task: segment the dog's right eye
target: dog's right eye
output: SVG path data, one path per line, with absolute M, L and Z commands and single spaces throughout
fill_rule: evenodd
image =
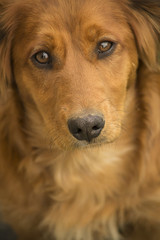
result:
M 37 64 L 35 65 L 41 68 L 44 67 L 44 68 L 46 67 L 50 67 L 52 63 L 52 59 L 49 53 L 45 51 L 40 51 L 36 53 L 32 56 L 32 60 L 34 64 Z

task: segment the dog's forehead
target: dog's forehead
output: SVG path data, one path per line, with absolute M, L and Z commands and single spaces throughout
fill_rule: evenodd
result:
M 114 1 L 106 0 L 73 0 L 55 0 L 57 1 L 52 0 L 49 5 L 45 8 L 48 9 L 47 13 L 54 22 L 55 25 L 59 26 L 63 26 L 67 27 L 71 31 L 77 27 L 88 22 L 95 23 L 97 22 L 103 24 L 113 24 L 114 20 L 117 23 L 125 20 L 124 19 L 123 13 L 121 9 L 117 3 L 116 5 Z M 44 19 L 45 19 L 46 11 L 45 11 L 44 15 Z
M 52 30 L 56 29 L 60 31 L 66 30 L 72 32 L 72 33 L 81 28 L 85 28 L 89 27 L 92 33 L 97 30 L 97 26 L 95 29 L 94 27 L 90 28 L 91 25 L 97 25 L 112 29 L 116 24 L 117 28 L 121 24 L 125 22 L 125 17 L 120 7 L 116 0 L 73 0 L 51 0 L 47 1 L 41 0 L 35 0 L 34 3 L 28 4 L 29 8 L 26 9 L 27 4 L 23 6 L 23 11 L 19 14 L 23 14 L 29 19 L 28 26 L 31 25 L 32 26 L 31 22 L 36 24 L 38 28 L 44 29 L 48 27 L 52 28 Z M 23 15 L 22 20 L 23 22 Z M 31 1 L 27 0 L 25 1 Z
M 52 50 L 56 48 L 61 49 L 68 47 L 68 42 L 79 48 L 84 48 L 85 43 L 93 42 L 93 44 L 101 40 L 106 38 L 123 43 L 127 42 L 133 37 L 128 24 L 124 13 L 120 6 L 116 2 L 117 0 L 53 0 L 49 0 L 45 2 L 44 0 L 35 0 L 34 4 L 29 0 L 25 0 L 28 4 L 22 3 L 20 12 L 19 10 L 19 25 L 16 30 L 15 42 L 18 42 L 17 38 L 23 39 L 23 43 L 25 42 L 26 47 L 24 51 L 26 55 L 36 46 L 44 46 Z M 19 48 L 23 48 L 19 42 Z
M 103 29 L 111 33 L 115 31 L 117 34 L 123 31 L 122 27 L 124 23 L 126 26 L 126 20 L 123 12 L 119 5 L 115 3 L 116 0 L 112 1 L 108 0 L 64 0 L 51 0 L 45 5 L 42 7 L 40 4 L 39 9 L 40 15 L 38 16 L 39 22 L 38 26 L 41 33 L 50 32 L 57 34 L 57 32 L 62 32 L 68 31 L 71 35 L 76 36 L 84 34 L 90 38 L 90 40 L 96 38 L 97 34 L 99 34 L 99 31 L 103 32 Z

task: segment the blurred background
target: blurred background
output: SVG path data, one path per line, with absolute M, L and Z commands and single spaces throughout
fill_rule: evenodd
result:
M 0 222 L 0 240 L 17 240 L 16 236 L 12 229 L 11 229 L 9 225 L 5 224 Z

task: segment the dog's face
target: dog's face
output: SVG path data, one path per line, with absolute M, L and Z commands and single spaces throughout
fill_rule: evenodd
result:
M 92 143 L 111 142 L 115 141 L 120 135 L 122 126 L 125 116 L 125 108 L 127 101 L 127 94 L 134 85 L 138 63 L 138 52 L 134 35 L 126 19 L 125 14 L 119 1 L 87 0 L 83 1 L 75 0 L 53 0 L 47 1 L 37 0 L 33 3 L 27 0 L 25 4 L 20 3 L 18 13 L 15 33 L 12 42 L 12 65 L 14 80 L 27 118 L 26 122 L 28 129 L 37 129 L 37 133 L 49 142 L 51 147 L 63 149 L 78 146 L 84 146 Z
M 90 7 L 90 1 L 71 1 L 73 10 L 69 4 L 65 4 L 61 0 L 57 6 L 54 1 L 50 1 L 46 7 L 40 5 L 33 13 L 28 10 L 27 15 L 19 25 L 15 38 L 13 48 L 13 66 L 15 78 L 24 106 L 28 105 L 28 110 L 32 115 L 33 107 L 41 119 L 41 127 L 45 129 L 45 133 L 55 145 L 62 147 L 85 144 L 89 141 L 94 142 L 112 142 L 120 135 L 124 114 L 124 107 L 126 99 L 126 93 L 135 75 L 137 64 L 137 53 L 133 36 L 118 5 L 107 1 L 104 3 L 96 0 L 92 2 L 92 7 Z M 92 126 L 94 132 L 98 131 L 99 136 L 93 138 L 89 136 L 85 138 L 85 133 L 80 134 L 85 123 Z M 71 123 L 67 123 L 71 119 Z

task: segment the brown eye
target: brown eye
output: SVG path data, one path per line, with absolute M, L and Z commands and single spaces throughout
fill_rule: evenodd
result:
M 98 58 L 100 59 L 108 56 L 112 54 L 115 48 L 116 44 L 114 42 L 108 41 L 105 41 L 98 43 L 97 49 L 98 53 Z
M 39 52 L 34 55 L 36 61 L 40 64 L 49 64 L 50 62 L 50 57 L 48 53 L 43 51 Z
M 104 42 L 101 42 L 98 49 L 100 53 L 101 52 L 105 52 L 109 50 L 110 50 L 111 46 L 112 48 L 112 43 L 108 41 Z
M 31 59 L 32 61 L 35 66 L 42 69 L 52 69 L 53 65 L 53 57 L 51 57 L 51 56 L 48 52 L 44 51 L 40 51 L 36 53 L 31 57 Z

